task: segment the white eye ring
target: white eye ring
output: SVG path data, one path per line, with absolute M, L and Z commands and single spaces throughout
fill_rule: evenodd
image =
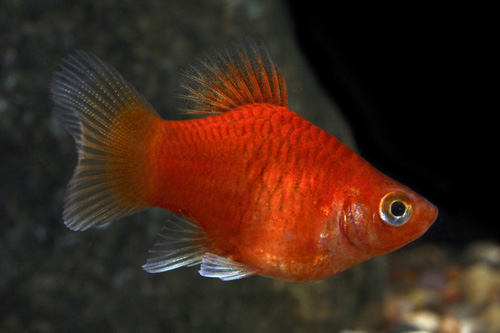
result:
M 379 213 L 382 220 L 386 223 L 392 226 L 401 226 L 408 222 L 412 214 L 412 205 L 409 199 L 406 195 L 400 193 L 390 192 L 381 199 L 379 209 Z

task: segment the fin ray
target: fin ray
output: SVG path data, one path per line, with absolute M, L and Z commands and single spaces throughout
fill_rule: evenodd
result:
M 255 103 L 267 103 L 282 106 L 287 106 L 287 100 L 286 85 L 284 75 L 273 63 L 266 48 L 262 45 L 257 45 L 251 38 L 233 44 L 231 48 L 224 48 L 211 54 L 207 54 L 194 65 L 186 70 L 183 74 L 181 85 L 182 92 L 180 97 L 185 100 L 184 111 L 188 113 L 199 114 L 217 114 L 229 111 L 239 106 Z
M 218 278 L 224 281 L 228 281 L 243 278 L 260 273 L 258 270 L 224 257 L 219 256 L 212 253 L 206 253 L 203 257 L 201 266 L 199 274 L 205 277 L 214 278 Z
M 189 267 L 201 263 L 203 255 L 208 247 L 209 241 L 204 231 L 198 225 L 186 218 L 178 215 L 173 215 L 167 222 L 167 224 L 158 236 L 159 239 L 150 252 L 154 255 L 148 259 L 145 265 L 141 266 L 149 273 L 159 273 L 185 266 Z

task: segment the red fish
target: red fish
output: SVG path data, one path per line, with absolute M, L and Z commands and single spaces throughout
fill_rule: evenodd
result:
M 147 272 L 162 272 L 180 267 L 201 264 L 200 275 L 230 280 L 256 275 L 291 281 L 306 281 L 323 279 L 368 259 L 390 252 L 420 237 L 437 218 L 437 208 L 416 193 L 381 173 L 333 136 L 299 116 L 287 107 L 287 93 L 284 75 L 274 64 L 264 46 L 246 39 L 206 56 L 185 72 L 182 84 L 187 112 L 212 116 L 179 121 L 162 120 L 144 97 L 113 68 L 93 55 L 79 51 L 63 60 L 51 83 L 51 96 L 56 116 L 73 136 L 78 150 L 78 164 L 68 187 L 63 216 L 65 224 L 73 230 L 82 230 L 109 222 L 151 207 L 161 207 L 175 213 L 152 251 L 153 255 L 143 267 Z

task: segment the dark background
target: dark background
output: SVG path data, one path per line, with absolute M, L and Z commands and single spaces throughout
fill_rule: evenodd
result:
M 435 6 L 376 8 L 366 7 L 349 9 L 329 2 L 316 3 L 313 7 L 307 2 L 289 1 L 295 28 L 295 34 L 302 49 L 327 93 L 337 102 L 352 129 L 360 153 L 378 168 L 422 194 L 439 207 L 440 214 L 436 224 L 423 236 L 425 240 L 460 246 L 477 239 L 499 240 L 494 214 L 494 201 L 489 199 L 488 189 L 494 178 L 490 170 L 488 142 L 482 137 L 489 132 L 484 128 L 490 118 L 491 106 L 481 106 L 487 96 L 486 90 L 477 88 L 487 84 L 488 72 L 494 67 L 487 62 L 488 49 L 494 39 L 489 25 L 488 8 Z

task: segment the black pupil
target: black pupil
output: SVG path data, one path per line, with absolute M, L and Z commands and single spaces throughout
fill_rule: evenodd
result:
M 394 201 L 391 205 L 390 210 L 392 215 L 397 217 L 402 216 L 405 212 L 406 208 L 405 204 L 400 201 Z

